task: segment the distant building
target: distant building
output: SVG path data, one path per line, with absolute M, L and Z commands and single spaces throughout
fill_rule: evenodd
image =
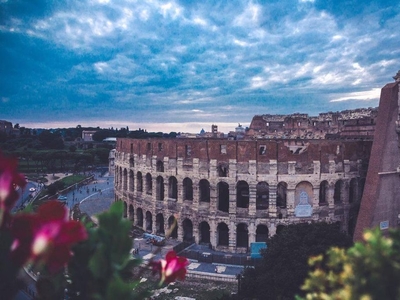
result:
M 2 120 L 0 120 L 0 132 L 3 132 L 7 134 L 5 135 L 10 135 L 14 132 L 13 131 L 12 123 L 8 121 Z
M 98 132 L 96 131 L 89 131 L 83 130 L 82 133 L 82 140 L 85 142 L 93 142 L 93 138 L 92 138 L 94 133 Z

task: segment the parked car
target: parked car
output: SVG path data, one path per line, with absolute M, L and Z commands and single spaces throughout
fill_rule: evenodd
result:
M 28 191 L 32 192 L 36 191 L 36 188 L 32 187 L 28 189 L 30 190 Z
M 66 201 L 67 199 L 67 197 L 62 195 L 60 195 L 60 197 L 59 195 L 57 199 L 61 201 Z

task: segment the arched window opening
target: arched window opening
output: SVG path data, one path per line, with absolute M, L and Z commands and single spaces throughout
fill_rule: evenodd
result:
M 236 192 L 237 202 L 237 207 L 242 208 L 248 208 L 249 204 L 249 186 L 247 182 L 245 181 L 239 181 L 237 184 L 236 188 L 237 194 Z
M 177 186 L 177 181 L 176 177 L 172 176 L 169 178 L 168 187 L 168 198 L 172 199 L 177 200 L 177 193 L 178 195 Z
M 334 192 L 334 203 L 337 204 L 342 203 L 342 196 L 343 198 L 342 192 L 343 186 L 343 182 L 342 180 L 338 180 L 335 185 Z
M 156 199 L 160 201 L 163 201 L 164 199 L 164 180 L 162 176 L 158 176 L 156 180 Z
M 137 172 L 137 192 L 142 192 L 143 190 L 143 181 L 142 174 L 141 172 Z
M 266 242 L 268 238 L 269 232 L 268 227 L 265 225 L 258 225 L 256 231 L 256 242 Z
M 133 205 L 129 205 L 129 220 L 133 222 L 134 222 L 134 209 Z
M 183 228 L 183 241 L 192 242 L 194 241 L 193 234 L 193 225 L 190 219 L 185 219 L 182 224 Z
M 225 212 L 229 212 L 229 186 L 227 183 L 223 182 L 219 182 L 217 185 L 218 197 L 218 210 Z
M 265 210 L 269 208 L 269 186 L 267 182 L 259 182 L 256 187 L 256 209 L 259 210 Z
M 161 160 L 157 161 L 156 166 L 156 171 L 159 172 L 164 172 L 164 165 L 163 161 L 159 161 Z
M 136 210 L 137 222 L 138 223 L 136 223 L 138 227 L 143 227 L 143 212 L 141 208 L 139 208 Z
M 283 182 L 280 182 L 277 187 L 277 195 L 276 206 L 282 208 L 286 208 L 287 206 L 287 183 Z
M 164 218 L 162 214 L 160 213 L 156 215 L 156 234 L 163 235 L 165 235 L 164 224 Z
M 176 218 L 174 216 L 170 216 L 168 219 L 168 229 L 170 232 L 170 237 L 176 239 L 178 238 L 178 226 Z
M 248 247 L 248 232 L 247 225 L 243 223 L 241 223 L 237 225 L 237 233 L 236 246 L 239 247 Z
M 322 181 L 320 185 L 319 196 L 319 205 L 327 205 L 328 194 L 329 186 L 327 181 Z
M 193 184 L 191 179 L 189 178 L 185 178 L 183 181 L 183 198 L 184 200 L 188 200 L 192 201 L 193 199 Z
M 127 218 L 128 211 L 127 206 L 127 204 L 124 200 L 124 206 L 123 217 L 126 218 Z
M 152 175 L 149 173 L 147 173 L 146 176 L 146 194 L 148 195 L 152 195 Z
M 229 246 L 229 229 L 226 223 L 219 223 L 217 227 L 217 236 L 218 246 Z
M 201 179 L 199 183 L 200 197 L 200 202 L 210 202 L 210 186 L 209 182 L 205 179 Z
M 200 239 L 199 243 L 202 244 L 210 244 L 210 227 L 208 223 L 206 222 L 201 222 L 199 226 L 200 235 Z
M 123 190 L 127 190 L 128 186 L 127 184 L 128 176 L 127 171 L 128 170 L 124 169 L 123 174 Z
M 146 229 L 145 229 L 146 231 L 151 233 L 152 231 L 152 216 L 151 212 L 147 211 L 146 214 Z
M 132 192 L 134 191 L 134 172 L 131 170 L 130 169 L 129 176 L 129 191 Z

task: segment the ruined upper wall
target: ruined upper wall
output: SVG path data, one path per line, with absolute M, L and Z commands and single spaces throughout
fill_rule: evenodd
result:
M 362 109 L 348 110 L 337 112 L 332 112 L 322 113 L 317 116 L 308 116 L 308 114 L 301 114 L 297 113 L 289 115 L 260 115 L 254 116 L 247 133 L 247 138 L 268 139 L 272 138 L 293 139 L 297 138 L 306 139 L 342 138 L 361 139 L 367 139 L 372 140 L 375 128 L 378 108 L 360 108 Z
M 155 158 L 162 161 L 166 158 L 173 160 L 181 159 L 189 163 L 196 159 L 207 163 L 214 159 L 219 163 L 227 163 L 231 160 L 235 160 L 238 164 L 242 163 L 247 164 L 251 161 L 257 162 L 261 171 L 263 163 L 268 164 L 274 161 L 281 165 L 283 169 L 288 162 L 295 162 L 296 172 L 306 174 L 314 172 L 313 165 L 314 161 L 320 161 L 321 173 L 329 173 L 331 163 L 335 161 L 335 172 L 343 172 L 346 163 L 352 171 L 359 169 L 359 163 L 366 164 L 369 158 L 372 143 L 368 141 L 313 140 L 308 141 L 296 140 L 269 140 L 247 141 L 245 140 L 237 141 L 222 139 L 137 139 L 117 138 L 117 152 L 135 155 L 139 158 L 145 157 L 148 159 Z M 245 164 L 242 168 L 246 168 Z M 283 173 L 287 172 L 282 170 Z

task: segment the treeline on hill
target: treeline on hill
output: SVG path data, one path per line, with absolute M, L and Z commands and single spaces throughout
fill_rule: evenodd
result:
M 98 127 L 83 127 L 79 125 L 75 128 L 66 128 L 46 130 L 47 129 L 32 129 L 24 127 L 20 127 L 19 124 L 15 124 L 13 134 L 7 135 L 3 132 L 0 132 L 0 150 L 7 155 L 13 155 L 19 157 L 19 171 L 25 173 L 49 173 L 69 171 L 72 172 L 84 172 L 93 168 L 93 166 L 108 165 L 108 160 L 109 152 L 114 146 L 108 143 L 104 143 L 103 139 L 111 137 L 148 138 L 156 137 L 160 138 L 174 138 L 178 134 L 174 132 L 167 134 L 160 132 L 148 132 L 142 129 L 130 131 L 128 127 L 117 129 L 112 128 L 108 129 L 102 129 Z M 93 131 L 97 131 L 92 135 L 93 143 L 89 142 L 85 142 L 85 147 L 82 147 L 82 130 Z M 16 129 L 18 134 L 14 134 Z

